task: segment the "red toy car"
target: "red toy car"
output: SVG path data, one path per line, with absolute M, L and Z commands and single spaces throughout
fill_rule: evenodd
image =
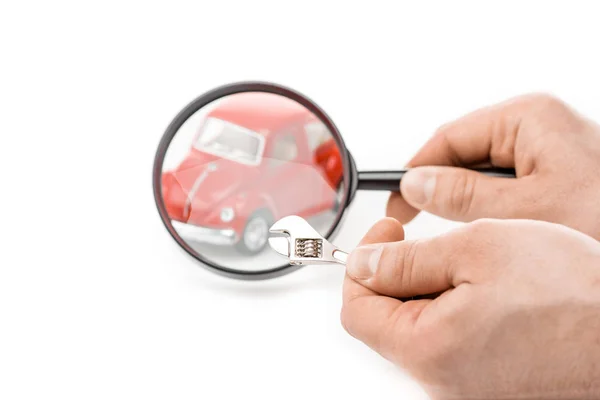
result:
M 188 154 L 174 170 L 164 172 L 162 176 L 162 192 L 165 206 L 174 227 L 183 239 L 203 243 L 233 245 L 245 253 L 259 253 L 267 243 L 269 228 L 274 221 L 288 215 L 297 215 L 307 218 L 328 210 L 334 210 L 338 204 L 343 173 L 341 157 L 336 143 L 328 129 L 315 115 L 293 100 L 271 93 L 241 93 L 226 97 L 204 118 Z

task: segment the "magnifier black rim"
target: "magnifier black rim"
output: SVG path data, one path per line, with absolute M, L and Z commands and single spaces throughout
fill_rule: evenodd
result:
M 226 277 L 243 280 L 264 280 L 286 275 L 303 267 L 287 263 L 281 266 L 265 270 L 251 271 L 245 271 L 229 268 L 216 264 L 195 251 L 177 234 L 170 221 L 162 196 L 162 167 L 168 147 L 182 125 L 195 113 L 203 107 L 220 98 L 237 93 L 248 92 L 263 92 L 281 95 L 293 100 L 304 106 L 318 117 L 327 127 L 336 141 L 341 153 L 344 172 L 343 177 L 345 193 L 335 220 L 325 237 L 330 237 L 336 230 L 346 210 L 351 191 L 351 167 L 348 152 L 339 131 L 329 116 L 315 103 L 307 97 L 297 91 L 281 85 L 269 82 L 253 81 L 246 81 L 228 84 L 218 87 L 198 97 L 186 106 L 173 120 L 167 128 L 160 142 L 155 156 L 153 170 L 153 189 L 155 201 L 161 220 L 172 237 L 188 254 L 198 261 L 206 268 L 213 272 Z

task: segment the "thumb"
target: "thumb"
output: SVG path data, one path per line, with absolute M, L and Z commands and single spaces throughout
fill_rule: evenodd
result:
M 405 201 L 415 208 L 452 220 L 466 222 L 482 218 L 510 218 L 517 210 L 516 188 L 519 183 L 517 179 L 490 177 L 475 171 L 462 168 L 439 166 L 428 166 L 410 169 L 401 179 L 400 190 Z

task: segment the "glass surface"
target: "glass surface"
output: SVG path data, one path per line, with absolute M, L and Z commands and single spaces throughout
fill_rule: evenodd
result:
M 344 190 L 341 153 L 330 131 L 315 115 L 298 103 L 283 96 L 260 92 L 250 92 L 226 96 L 197 111 L 182 125 L 169 145 L 162 167 L 162 196 L 171 224 L 182 239 L 201 256 L 215 264 L 242 271 L 256 271 L 272 269 L 286 264 L 286 259 L 273 251 L 268 244 L 269 228 L 276 221 L 288 215 L 298 215 L 308 220 L 315 229 L 324 235 L 330 230 L 337 216 Z
M 238 125 L 216 118 L 211 117 L 206 119 L 199 132 L 196 140 L 194 146 L 197 150 L 215 155 L 234 161 L 251 164 L 259 164 L 262 152 L 264 141 L 264 137 L 252 131 Z

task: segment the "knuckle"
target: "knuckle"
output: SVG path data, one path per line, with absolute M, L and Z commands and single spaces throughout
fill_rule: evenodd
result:
M 491 218 L 482 218 L 474 221 L 467 225 L 466 228 L 469 233 L 476 237 L 479 235 L 488 233 L 496 227 L 499 221 Z
M 466 216 L 470 211 L 474 200 L 475 190 L 477 180 L 470 174 L 461 174 L 453 181 L 450 200 L 450 205 L 455 213 L 459 216 Z
M 438 130 L 436 135 L 441 142 L 444 143 L 444 147 L 448 152 L 447 156 L 449 160 L 451 165 L 460 165 L 460 157 L 457 153 L 454 148 L 451 144 L 451 140 L 449 137 L 451 133 L 455 126 L 456 125 L 452 123 L 443 126 Z
M 574 116 L 569 106 L 562 100 L 552 94 L 544 93 L 539 93 L 531 95 L 531 108 L 532 112 L 530 118 L 535 123 L 539 125 L 544 123 L 543 118 L 551 118 L 554 124 L 559 122 L 566 123 L 574 120 Z
M 551 108 L 550 109 L 565 108 L 565 103 L 553 94 L 546 92 L 534 92 L 522 96 L 518 99 L 520 104 L 524 106 L 528 106 L 538 110 Z
M 464 225 L 460 230 L 460 240 L 456 240 L 455 247 L 459 253 L 472 252 L 479 247 L 481 241 L 490 236 L 490 235 L 494 230 L 498 220 L 487 218 L 482 218 Z
M 486 259 L 485 264 L 492 265 L 501 256 L 506 254 L 506 248 L 501 246 L 507 246 L 506 239 L 514 236 L 515 231 L 512 220 L 503 220 L 499 219 L 483 218 L 468 224 L 461 246 L 464 252 L 468 252 L 471 256 L 474 263 L 477 257 L 482 257 L 476 261 L 481 262 Z
M 410 242 L 407 248 L 403 250 L 401 254 L 396 253 L 395 258 L 396 271 L 402 288 L 410 288 L 412 284 L 415 264 L 418 250 L 421 240 L 418 239 Z
M 440 126 L 436 129 L 435 130 L 433 134 L 433 138 L 435 138 L 439 140 L 446 140 L 448 131 L 453 125 L 454 124 L 450 122 L 444 124 Z
M 554 95 L 547 93 L 534 93 L 529 96 L 529 100 L 526 104 L 528 108 L 527 118 L 524 119 L 524 123 L 527 128 L 540 129 L 544 132 L 544 142 L 550 138 L 555 137 L 559 137 L 564 133 L 580 132 L 586 125 L 586 121 L 567 103 Z
M 515 163 L 515 148 L 521 127 L 521 118 L 513 115 L 505 115 L 504 117 L 496 120 L 492 123 L 492 129 L 491 144 L 489 153 L 489 157 L 496 166 L 503 167 L 514 167 Z
M 437 148 L 443 148 L 446 153 L 445 155 L 440 154 L 441 159 L 443 160 L 443 164 L 456 165 L 460 165 L 460 157 L 456 152 L 452 143 L 451 137 L 456 131 L 459 126 L 458 121 L 452 121 L 441 126 L 436 129 L 430 140 L 430 143 L 435 143 Z
M 545 92 L 539 92 L 531 94 L 532 103 L 541 108 L 556 108 L 560 107 L 560 108 L 564 107 L 564 103 L 557 97 L 552 94 Z

